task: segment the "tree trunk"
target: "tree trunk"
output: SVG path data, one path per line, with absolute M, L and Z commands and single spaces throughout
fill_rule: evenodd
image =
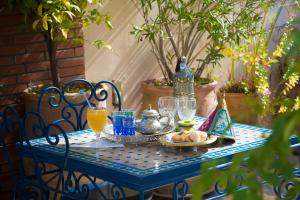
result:
M 45 36 L 47 45 L 49 60 L 50 64 L 50 68 L 52 80 L 53 85 L 57 87 L 59 87 L 60 78 L 59 73 L 57 67 L 56 52 L 57 46 L 55 42 L 51 39 L 50 35 L 47 35 Z

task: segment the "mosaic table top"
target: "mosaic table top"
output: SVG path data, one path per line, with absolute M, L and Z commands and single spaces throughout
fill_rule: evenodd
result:
M 95 137 L 91 130 L 85 130 L 68 134 L 70 145 L 70 152 L 69 157 L 73 159 L 100 167 L 104 167 L 112 169 L 138 177 L 143 177 L 151 175 L 176 168 L 185 167 L 192 164 L 199 163 L 212 159 L 223 157 L 256 148 L 264 143 L 267 135 L 271 134 L 271 130 L 242 124 L 234 124 L 233 128 L 236 138 L 236 143 L 219 146 L 216 146 L 208 148 L 202 148 L 192 149 L 189 151 L 184 151 L 177 149 L 169 148 L 159 145 L 127 145 L 123 148 L 104 149 L 91 149 L 75 147 L 71 144 L 88 142 L 94 140 Z M 45 141 L 42 139 L 37 139 L 32 141 L 32 145 L 46 152 L 57 153 L 61 152 L 64 148 L 62 146 L 56 147 L 43 144 Z M 198 127 L 202 124 L 205 119 L 203 118 L 197 117 L 195 126 Z

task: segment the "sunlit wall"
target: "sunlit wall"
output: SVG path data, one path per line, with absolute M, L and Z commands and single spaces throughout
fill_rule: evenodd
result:
M 141 88 L 141 81 L 162 76 L 154 56 L 152 55 L 150 46 L 146 41 L 138 43 L 134 36 L 130 35 L 131 25 L 134 24 L 140 24 L 144 21 L 130 0 L 113 0 L 104 6 L 103 11 L 108 12 L 112 15 L 113 30 L 109 30 L 103 26 L 93 26 L 84 31 L 86 40 L 92 41 L 95 39 L 104 39 L 112 45 L 113 50 L 97 49 L 87 42 L 85 44 L 85 52 L 86 74 L 87 79 L 94 81 L 98 81 L 104 79 L 120 81 L 122 85 L 124 108 L 140 109 L 142 97 Z M 219 85 L 223 85 L 230 76 L 231 64 L 228 60 L 223 60 L 220 64 L 220 66 L 215 67 L 213 77 L 219 80 Z M 239 78 L 240 72 L 235 73 L 236 78 Z

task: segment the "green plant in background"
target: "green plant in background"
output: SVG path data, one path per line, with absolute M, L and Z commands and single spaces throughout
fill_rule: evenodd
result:
M 44 34 L 47 43 L 50 65 L 52 81 L 55 86 L 59 87 L 59 75 L 57 67 L 56 56 L 57 43 L 59 42 L 66 41 L 73 36 L 72 43 L 83 43 L 84 39 L 75 35 L 74 29 L 82 26 L 87 28 L 91 23 L 95 23 L 98 25 L 104 22 L 108 28 L 112 28 L 111 21 L 110 23 L 111 16 L 105 13 L 100 13 L 99 10 L 102 6 L 105 0 L 34 0 L 7 0 L 8 6 L 12 9 L 16 9 L 24 14 L 26 24 L 31 24 L 34 31 Z M 111 48 L 102 40 L 97 40 L 93 42 L 95 46 L 99 48 L 104 47 Z
M 281 198 L 286 199 L 295 199 L 300 197 L 300 185 L 299 160 L 297 165 L 292 158 L 294 154 L 290 147 L 291 143 L 290 138 L 300 137 L 300 110 L 290 110 L 292 111 L 284 114 L 280 113 L 272 125 L 273 132 L 262 147 L 258 149 L 244 153 L 239 154 L 232 159 L 232 163 L 227 170 L 217 170 L 216 166 L 229 160 L 215 160 L 201 167 L 201 172 L 202 176 L 194 183 L 192 190 L 194 199 L 202 199 L 202 194 L 206 189 L 210 188 L 217 182 L 220 187 L 224 188 L 226 193 L 232 195 L 234 199 L 249 199 L 254 200 L 259 199 L 263 199 L 263 194 L 262 183 L 268 184 L 275 187 L 279 187 L 281 192 Z M 287 60 L 292 63 L 287 76 L 300 73 L 300 65 L 295 65 L 295 60 L 299 60 L 300 40 L 300 33 L 298 29 L 292 29 L 288 37 L 283 36 L 281 42 L 286 41 L 293 41 L 292 45 L 288 42 L 289 48 L 285 55 Z M 292 20 L 292 24 L 300 24 L 300 18 Z M 248 189 L 237 191 L 241 183 Z M 285 52 L 276 48 L 275 53 Z M 286 45 L 282 45 L 283 50 L 288 47 Z M 295 5 L 300 5 L 298 0 Z M 299 158 L 299 146 L 298 148 L 298 160 Z M 285 82 L 286 85 L 291 83 Z M 297 7 L 299 13 L 299 7 Z
M 188 57 L 188 65 L 194 69 L 195 80 L 200 80 L 209 66 L 212 67 L 219 64 L 219 60 L 223 57 L 222 50 L 231 44 L 239 44 L 242 38 L 255 34 L 257 23 L 260 22 L 260 9 L 273 5 L 274 1 L 270 0 L 220 0 L 216 1 L 212 0 L 188 0 L 184 1 L 180 0 L 132 0 L 140 12 L 145 22 L 139 26 L 134 25 L 131 33 L 135 35 L 139 41 L 146 39 L 151 44 L 152 50 L 159 64 L 161 70 L 168 85 L 171 85 L 176 62 L 182 56 Z
M 283 30 L 281 34 L 280 39 L 274 50 L 270 50 L 269 45 L 272 39 L 272 35 L 279 30 L 276 24 L 284 6 L 286 6 L 287 0 L 283 0 L 273 20 L 270 25 L 270 29 L 266 28 L 265 23 L 258 27 L 258 34 L 252 36 L 243 41 L 243 45 L 225 49 L 221 52 L 232 60 L 232 71 L 231 76 L 227 90 L 231 90 L 233 85 L 234 86 L 238 85 L 244 93 L 255 93 L 258 95 L 259 99 L 256 109 L 258 113 L 261 117 L 265 117 L 270 114 L 274 115 L 285 112 L 299 109 L 300 98 L 293 99 L 288 96 L 290 91 L 297 85 L 299 78 L 299 73 L 294 71 L 295 65 L 294 59 L 287 60 L 284 58 L 288 49 L 289 49 L 293 42 L 289 38 L 290 33 L 292 32 L 294 27 L 292 23 L 294 19 L 293 13 L 290 15 L 289 20 L 283 27 L 279 27 Z M 270 76 L 272 75 L 272 68 L 277 64 L 284 66 L 282 76 L 279 84 L 275 88 L 271 88 Z M 235 80 L 235 76 L 234 71 L 236 70 L 234 64 L 235 61 L 242 61 L 241 67 L 244 69 L 243 76 L 240 80 Z M 262 22 L 265 22 L 269 12 L 274 10 L 265 10 L 264 16 Z

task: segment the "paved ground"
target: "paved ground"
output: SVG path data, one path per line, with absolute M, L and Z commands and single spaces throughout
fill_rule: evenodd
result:
M 275 200 L 276 198 L 275 194 L 272 187 L 264 186 L 264 200 Z M 169 200 L 172 198 L 165 198 L 159 197 L 154 195 L 152 199 L 153 200 Z M 232 200 L 233 198 L 229 196 L 230 197 L 225 197 L 219 200 Z M 213 196 L 213 194 L 209 195 L 209 194 L 204 197 L 208 198 Z M 186 198 L 184 199 L 188 200 L 191 198 Z

